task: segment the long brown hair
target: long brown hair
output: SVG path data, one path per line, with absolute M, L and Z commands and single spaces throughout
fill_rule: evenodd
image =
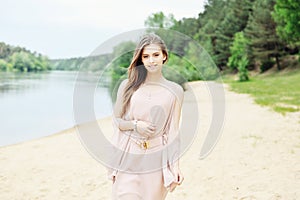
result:
M 162 52 L 166 57 L 166 59 L 162 62 L 165 63 L 168 59 L 168 53 L 167 48 L 164 42 L 158 35 L 151 33 L 152 34 L 147 34 L 143 36 L 136 47 L 130 66 L 128 68 L 128 81 L 125 87 L 125 89 L 123 95 L 123 103 L 122 107 L 121 116 L 123 117 L 127 111 L 130 103 L 131 98 L 134 92 L 139 88 L 141 84 L 143 84 L 145 80 L 147 75 L 147 71 L 142 62 L 142 58 L 141 57 L 144 47 L 151 44 L 155 44 L 159 45 L 162 51 Z

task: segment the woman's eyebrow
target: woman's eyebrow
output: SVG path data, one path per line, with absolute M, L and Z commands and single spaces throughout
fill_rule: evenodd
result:
M 155 54 L 160 53 L 158 50 L 157 52 L 149 53 L 151 54 Z M 148 55 L 150 54 L 144 53 L 141 55 Z

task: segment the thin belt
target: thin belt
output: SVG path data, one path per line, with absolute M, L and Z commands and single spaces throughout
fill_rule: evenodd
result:
M 129 136 L 130 140 L 131 140 L 135 143 L 141 148 L 144 149 L 148 149 L 156 147 L 164 144 L 164 135 L 163 135 L 149 139 L 136 139 Z

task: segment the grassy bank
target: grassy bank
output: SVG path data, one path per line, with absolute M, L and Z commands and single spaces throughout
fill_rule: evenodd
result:
M 300 70 L 291 72 L 283 73 L 275 73 L 268 75 L 259 75 L 251 78 L 251 80 L 247 82 L 239 82 L 234 80 L 233 77 L 228 76 L 224 78 L 224 82 L 228 84 L 233 91 L 240 93 L 244 93 L 252 95 L 254 98 L 255 102 L 261 105 L 270 107 L 277 112 L 284 114 L 288 112 L 295 112 L 300 111 Z

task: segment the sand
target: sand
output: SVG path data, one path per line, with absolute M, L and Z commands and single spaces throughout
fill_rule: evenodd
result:
M 249 95 L 232 93 L 225 84 L 226 116 L 221 136 L 212 152 L 204 159 L 199 159 L 200 150 L 211 123 L 212 109 L 211 97 L 205 82 L 193 82 L 189 84 L 193 90 L 186 91 L 184 105 L 197 103 L 199 111 L 199 127 L 196 138 L 182 157 L 180 163 L 185 179 L 183 183 L 175 192 L 168 194 L 167 200 L 175 199 L 235 200 L 295 200 L 300 198 L 300 113 L 289 114 L 284 116 L 269 109 L 255 104 Z M 111 182 L 107 179 L 105 167 L 94 159 L 83 147 L 77 134 L 77 129 L 74 127 L 53 135 L 22 143 L 6 146 L 0 148 L 0 200 L 24 200 L 54 199 L 71 200 L 75 199 L 82 200 L 97 200 L 110 199 L 111 187 Z M 108 137 L 112 130 L 110 117 L 98 121 Z M 192 91 L 196 96 L 196 101 L 191 97 Z M 196 117 L 190 114 L 191 118 Z

